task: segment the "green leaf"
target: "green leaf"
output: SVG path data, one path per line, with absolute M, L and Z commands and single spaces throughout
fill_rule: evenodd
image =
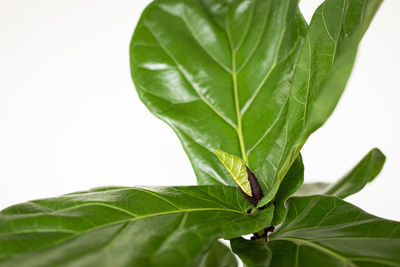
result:
M 285 206 L 286 200 L 298 190 L 302 186 L 304 179 L 304 167 L 300 153 L 299 155 L 293 164 L 279 187 L 279 188 L 274 199 L 274 205 L 275 207 L 274 212 L 274 216 L 271 225 L 274 226 L 279 225 L 284 219 L 286 215 L 286 210 Z
M 221 162 L 229 172 L 232 177 L 235 181 L 236 183 L 247 195 L 252 196 L 251 186 L 249 180 L 248 181 L 248 176 L 246 168 L 246 162 L 242 159 L 229 154 L 223 151 L 216 149 L 215 148 L 214 152 L 217 156 Z
M 323 124 L 333 111 L 344 89 L 351 72 L 354 62 L 359 43 L 381 3 L 383 0 L 326 0 L 315 12 L 311 21 L 303 48 L 297 64 L 295 77 L 293 79 L 293 94 L 291 99 L 293 103 L 298 102 L 297 108 L 293 105 L 294 110 L 304 111 L 304 122 L 302 127 L 300 123 L 291 129 L 303 130 L 304 137 L 308 135 L 314 131 Z M 301 95 L 306 90 L 306 104 L 302 104 L 295 100 L 295 96 Z M 306 75 L 309 79 L 303 79 Z
M 218 0 L 156 0 L 145 9 L 133 35 L 130 49 L 132 77 L 139 96 L 151 112 L 171 126 L 178 136 L 193 165 L 199 184 L 235 184 L 228 172 L 212 153 L 216 148 L 243 159 L 258 178 L 265 196 L 259 205 L 267 204 L 269 197 L 267 193 L 269 185 L 281 182 L 310 133 L 317 129 L 329 117 L 343 90 L 351 71 L 359 42 L 381 1 L 377 0 L 327 0 L 316 12 L 308 28 L 299 11 L 297 0 L 283 0 L 279 1 L 263 0 L 253 1 L 247 0 L 222 1 Z
M 378 149 L 374 148 L 347 174 L 341 179 L 335 183 L 331 184 L 319 183 L 308 184 L 304 184 L 296 194 L 297 195 L 301 196 L 317 194 L 333 195 L 343 199 L 350 195 L 354 194 L 360 191 L 365 185 L 373 180 L 380 172 L 385 162 L 385 157 L 383 153 Z
M 201 262 L 196 266 L 198 267 L 235 267 L 237 266 L 237 262 L 236 258 L 229 248 L 223 244 L 217 240 L 206 253 L 206 255 L 202 258 Z
M 360 209 L 335 197 L 319 196 L 310 196 L 312 197 L 293 198 L 288 201 L 288 216 L 282 226 L 270 236 L 269 246 L 272 256 L 270 263 L 273 267 L 275 262 L 284 262 L 280 247 L 292 248 L 293 255 L 299 255 L 290 259 L 295 264 L 289 266 L 307 266 L 310 261 L 318 267 L 318 261 L 326 266 L 336 266 L 341 264 L 351 266 L 400 266 L 400 223 L 382 219 L 366 213 Z
M 228 186 L 191 186 L 185 187 L 135 188 L 104 188 L 70 194 L 54 198 L 32 201 L 10 207 L 0 212 L 0 266 L 164 266 L 197 266 L 212 244 L 219 238 L 233 238 L 263 229 L 272 219 L 273 207 L 247 214 L 246 212 L 252 206 L 237 188 Z
M 285 148 L 282 154 L 282 163 L 278 165 L 280 177 L 286 172 L 310 134 L 320 127 L 328 118 L 333 111 L 344 89 L 352 69 L 360 41 L 382 1 L 378 0 L 326 0 L 315 12 L 311 20 L 296 66 L 293 78 L 291 82 L 291 90 L 288 105 L 288 119 L 286 128 L 288 132 Z
M 254 1 L 250 0 L 229 1 L 211 0 L 158 0 L 149 5 L 144 12 L 137 26 L 131 42 L 131 70 L 134 83 L 140 97 L 150 111 L 170 125 L 178 135 L 193 165 L 199 184 L 226 184 L 235 185 L 228 172 L 213 154 L 214 149 L 219 149 L 244 160 L 259 179 L 261 186 L 266 194 L 267 184 L 274 180 L 274 170 L 261 170 L 264 163 L 270 161 L 275 164 L 283 144 L 281 122 L 285 120 L 286 103 L 289 94 L 290 80 L 293 75 L 295 62 L 305 33 L 306 24 L 300 15 L 296 0 L 271 1 L 267 0 Z
M 270 235 L 267 246 L 262 242 L 237 239 L 232 243 L 232 250 L 249 266 L 296 266 L 300 267 L 317 266 L 375 266 L 400 266 L 400 223 L 383 219 L 373 216 L 350 204 L 335 197 L 321 196 L 293 197 L 288 200 L 288 215 L 285 221 L 276 232 Z M 254 265 L 253 263 L 258 256 L 266 265 Z M 249 251 L 257 252 L 257 255 L 252 255 L 253 260 L 248 260 Z M 264 260 L 266 254 L 268 259 Z

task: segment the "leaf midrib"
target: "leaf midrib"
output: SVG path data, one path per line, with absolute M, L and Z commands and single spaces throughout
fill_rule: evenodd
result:
M 61 239 L 47 246 L 40 249 L 47 249 L 77 237 L 77 236 L 101 229 L 110 226 L 124 223 L 128 222 L 129 223 L 143 219 L 160 216 L 165 215 L 181 213 L 195 212 L 210 211 L 223 211 L 228 212 L 237 213 L 248 216 L 248 214 L 242 211 L 224 208 L 194 208 L 190 209 L 186 209 L 174 210 L 156 213 L 143 216 L 138 216 L 138 217 L 121 220 L 115 221 L 108 223 L 82 231 L 74 231 L 70 236 Z M 52 232 L 54 233 L 61 232 L 65 233 L 65 231 L 39 231 L 28 231 L 9 234 L 4 235 L 0 236 L 1 237 L 13 235 L 25 234 L 43 232 Z M 20 254 L 15 254 L 8 257 L 11 258 L 16 257 Z M 76 206 L 70 208 L 70 209 L 82 206 L 81 204 Z M 35 251 L 28 251 L 24 253 L 29 253 Z M 57 211 L 53 212 L 48 213 L 57 213 Z M 7 258 L 0 259 L 0 261 Z M 84 203 L 87 204 L 89 203 Z
M 237 126 L 236 130 L 239 141 L 240 148 L 243 160 L 244 160 L 247 165 L 248 160 L 244 142 L 242 126 L 242 116 L 240 111 L 239 100 L 238 88 L 237 81 L 236 58 L 236 50 L 234 46 L 230 29 L 229 25 L 228 16 L 226 16 L 226 25 L 225 25 L 229 43 L 230 45 L 231 52 L 232 66 L 232 71 L 231 76 L 232 74 L 233 87 L 235 103 L 235 111 L 237 119 Z
M 180 213 L 194 212 L 209 211 L 224 211 L 229 212 L 238 213 L 242 215 L 249 215 L 245 212 L 241 211 L 232 209 L 224 208 L 195 208 L 191 209 L 185 209 L 173 210 L 144 215 L 122 220 L 118 220 L 95 227 L 82 231 L 70 231 L 71 233 L 80 234 L 112 225 L 126 222 L 130 222 L 137 221 L 143 219 L 160 216 L 165 215 Z M 11 233 L 10 234 L 0 235 L 0 238 L 5 236 L 12 235 L 31 233 L 46 232 L 50 231 L 55 232 L 59 231 L 51 231 L 55 229 L 48 229 L 44 231 L 37 231 L 39 230 L 31 231 L 23 231 Z M 66 209 L 60 210 L 61 211 L 70 210 L 84 206 L 105 206 L 98 203 L 90 204 L 92 203 L 85 203 L 85 204 L 74 206 Z M 131 213 L 122 209 L 117 208 L 111 205 L 106 206 L 119 211 L 123 210 L 122 211 L 126 214 L 131 214 Z M 46 213 L 44 214 L 51 214 L 60 215 L 56 213 L 60 212 L 58 210 L 53 212 L 45 212 L 35 213 L 35 215 Z M 57 229 L 61 232 L 65 232 L 70 230 Z

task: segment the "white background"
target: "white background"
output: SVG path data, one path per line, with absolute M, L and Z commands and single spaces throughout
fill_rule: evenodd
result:
M 128 50 L 131 35 L 142 11 L 150 0 L 120 0 L 116 1 L 84 0 L 0 0 L 0 209 L 12 204 L 38 198 L 48 197 L 104 185 L 187 185 L 197 183 L 189 162 L 174 133 L 162 122 L 152 116 L 138 99 L 130 78 Z M 347 200 L 374 214 L 387 218 L 400 220 L 400 146 L 399 105 L 400 89 L 399 75 L 400 47 L 399 29 L 400 23 L 400 0 L 385 0 L 362 43 L 356 65 L 346 91 L 333 115 L 326 125 L 313 135 L 303 149 L 307 181 L 333 181 L 345 173 L 373 147 L 380 147 L 387 156 L 387 162 L 381 175 L 360 193 Z M 302 0 L 301 6 L 307 19 L 321 1 Z

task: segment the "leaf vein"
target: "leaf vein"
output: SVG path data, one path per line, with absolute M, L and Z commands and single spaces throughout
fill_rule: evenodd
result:
M 171 53 L 158 39 L 149 26 L 145 25 L 149 30 L 152 34 L 154 38 L 167 55 L 173 60 L 179 71 L 192 88 L 199 96 L 206 105 L 211 109 L 221 118 L 232 127 L 232 128 L 237 129 L 237 127 L 230 119 L 225 116 L 212 105 L 206 98 L 204 98 L 206 97 L 196 90 L 194 85 L 187 76 L 181 65 Z
M 199 45 L 206 53 L 209 57 L 223 69 L 227 72 L 231 74 L 232 70 L 226 66 L 221 62 L 220 62 L 218 58 L 208 50 L 195 33 L 187 18 L 186 13 L 185 4 L 183 10 L 184 13 L 182 17 L 181 17 L 186 27 L 195 40 Z

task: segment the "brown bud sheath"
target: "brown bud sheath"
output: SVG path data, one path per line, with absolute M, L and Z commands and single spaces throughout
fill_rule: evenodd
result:
M 249 168 L 246 165 L 246 169 L 248 176 L 248 180 L 250 184 L 252 195 L 251 197 L 252 201 L 247 197 L 251 203 L 255 206 L 257 206 L 258 201 L 262 199 L 263 195 L 262 190 L 255 175 L 251 172 Z M 246 193 L 245 195 L 247 196 Z
M 252 197 L 247 194 L 239 187 L 239 188 L 244 195 L 248 200 L 249 202 L 255 206 L 257 206 L 258 201 Z

